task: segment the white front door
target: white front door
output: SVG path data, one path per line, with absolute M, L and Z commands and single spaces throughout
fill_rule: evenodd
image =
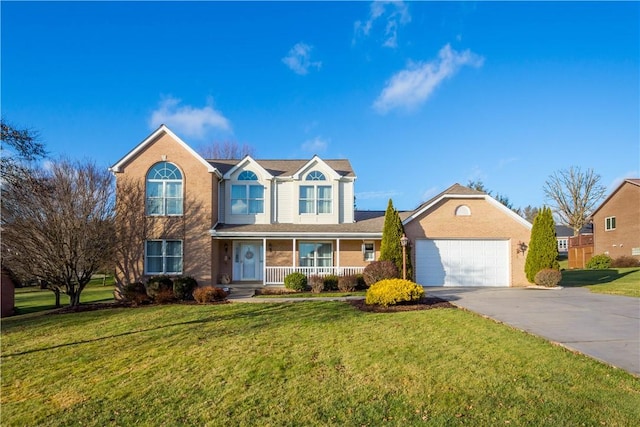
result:
M 246 242 L 237 243 L 236 252 L 236 256 L 234 259 L 234 276 L 243 281 L 253 281 L 262 279 L 263 262 L 262 261 L 262 245 L 258 243 Z

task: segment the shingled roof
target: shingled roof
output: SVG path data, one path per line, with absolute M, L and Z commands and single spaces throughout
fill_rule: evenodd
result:
M 254 159 L 259 165 L 275 177 L 288 177 L 293 175 L 309 162 L 308 159 L 274 160 Z M 345 159 L 322 159 L 326 164 L 336 171 L 339 175 L 352 178 L 356 176 L 349 160 Z M 244 159 L 208 159 L 207 161 L 223 175 Z

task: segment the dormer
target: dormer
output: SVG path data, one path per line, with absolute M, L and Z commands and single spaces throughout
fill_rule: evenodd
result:
M 266 224 L 270 222 L 271 200 L 271 192 L 273 176 L 257 162 L 248 155 L 223 175 L 224 188 L 225 222 L 229 224 Z

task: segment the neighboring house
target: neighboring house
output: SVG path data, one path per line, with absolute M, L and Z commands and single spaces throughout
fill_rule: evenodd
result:
M 420 206 L 403 221 L 406 233 L 413 245 L 414 265 L 417 283 L 427 286 L 524 286 L 528 285 L 524 270 L 527 246 L 529 242 L 532 225 L 527 221 L 485 193 L 456 184 Z
M 626 179 L 613 191 L 591 215 L 593 225 L 594 241 L 594 254 L 606 254 L 615 259 L 621 256 L 631 256 L 640 259 L 640 179 Z
M 571 227 L 564 225 L 556 225 L 555 230 L 556 234 L 558 251 L 560 255 L 567 255 L 569 251 L 569 238 L 574 237 L 574 231 Z M 580 235 L 589 235 L 593 233 L 593 228 L 592 224 L 586 224 L 579 232 Z
M 144 183 L 146 206 L 140 206 L 140 212 L 144 211 L 143 236 L 127 253 L 132 254 L 133 266 L 117 273 L 124 283 L 144 279 L 157 274 L 191 275 L 202 285 L 222 283 L 226 281 L 260 283 L 265 285 L 282 284 L 286 275 L 297 270 L 306 274 L 359 274 L 371 262 L 379 258 L 385 211 L 355 211 L 355 184 L 356 176 L 348 159 L 328 160 L 317 157 L 301 160 L 261 160 L 250 157 L 232 160 L 204 159 L 163 124 L 111 168 L 121 189 L 126 181 Z M 412 252 L 418 283 L 429 285 L 517 286 L 527 284 L 524 275 L 524 250 L 530 238 L 530 224 L 489 196 L 456 184 L 440 195 L 411 212 L 402 213 L 407 233 L 414 247 Z M 434 266 L 434 252 L 441 255 Z
M 282 284 L 285 276 L 295 270 L 309 274 L 360 274 L 367 264 L 378 259 L 384 212 L 354 212 L 354 183 L 356 176 L 348 160 L 324 160 L 316 156 L 306 160 L 256 160 L 249 156 L 238 160 L 205 160 L 165 126 L 162 125 L 111 168 L 119 183 L 126 178 L 145 183 L 147 220 L 144 253 L 140 252 L 137 268 L 131 269 L 124 281 L 132 281 L 159 274 L 191 275 L 201 284 L 219 283 L 227 278 L 235 282 L 258 282 L 266 284 Z M 137 271 L 141 277 L 137 277 L 130 271 Z

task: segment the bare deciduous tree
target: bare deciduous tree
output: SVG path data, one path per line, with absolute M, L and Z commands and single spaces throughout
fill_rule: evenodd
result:
M 0 176 L 3 182 L 18 182 L 30 171 L 33 162 L 44 158 L 47 154 L 43 144 L 39 141 L 37 132 L 29 129 L 17 129 L 2 119 L 0 123 L 0 139 L 2 143 L 0 146 Z
M 556 215 L 561 223 L 570 227 L 574 230 L 574 235 L 578 235 L 580 230 L 586 223 L 589 216 L 598 203 L 605 196 L 606 188 L 598 182 L 602 178 L 591 169 L 584 171 L 575 166 L 558 171 L 549 176 L 544 186 L 545 197 L 550 201 Z
M 532 205 L 527 205 L 526 207 L 522 208 L 518 208 L 514 210 L 517 213 L 528 221 L 532 223 L 539 212 L 539 208 L 531 206 Z
M 114 241 L 113 206 L 113 178 L 108 172 L 92 163 L 83 163 L 66 160 L 58 160 L 51 163 L 48 169 L 33 169 L 19 182 L 8 182 L 3 184 L 2 223 L 2 253 L 7 265 L 24 276 L 40 279 L 59 296 L 60 292 L 69 295 L 69 305 L 76 306 L 80 303 L 80 295 L 94 273 L 111 257 Z
M 226 141 L 222 142 L 214 142 L 210 145 L 205 145 L 198 148 L 198 153 L 207 159 L 239 159 L 243 158 L 247 155 L 254 156 L 255 152 L 255 148 L 247 144 L 243 144 L 241 145 L 234 141 Z

